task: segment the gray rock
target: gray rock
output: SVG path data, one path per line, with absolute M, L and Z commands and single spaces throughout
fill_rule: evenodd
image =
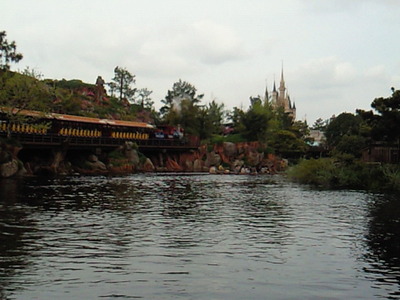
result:
M 17 174 L 19 169 L 18 166 L 18 161 L 14 159 L 6 163 L 1 164 L 0 167 L 0 177 L 7 178 L 13 176 Z

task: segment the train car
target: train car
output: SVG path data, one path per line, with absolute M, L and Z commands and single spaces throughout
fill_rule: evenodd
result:
M 71 115 L 52 113 L 45 113 L 34 111 L 25 110 L 14 112 L 25 116 L 24 122 L 19 121 L 14 123 L 10 120 L 11 109 L 4 108 L 0 107 L 0 136 L 6 137 L 10 135 L 25 143 L 36 144 L 50 143 L 55 144 L 67 142 L 75 145 L 106 145 L 110 146 L 123 143 L 126 141 L 132 141 L 136 143 L 140 146 L 153 147 L 169 147 L 192 148 L 198 147 L 199 143 L 198 137 L 184 135 L 183 127 L 177 126 L 167 126 L 167 125 L 156 127 L 154 125 L 142 122 L 115 120 L 95 118 Z
M 26 123 L 10 123 L 6 114 L 12 111 L 2 108 L 0 111 L 0 132 L 6 132 L 26 134 L 40 134 L 83 137 L 100 138 L 131 139 L 143 140 L 154 136 L 156 129 L 153 125 L 142 122 L 103 119 L 54 113 L 43 113 L 34 111 L 24 110 L 17 113 L 26 116 Z M 46 124 L 49 126 L 38 126 L 41 124 Z

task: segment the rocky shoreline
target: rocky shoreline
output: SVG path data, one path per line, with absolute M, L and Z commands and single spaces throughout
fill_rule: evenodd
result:
M 287 165 L 287 161 L 276 156 L 265 152 L 265 147 L 258 142 L 234 143 L 225 142 L 220 144 L 210 145 L 202 145 L 198 149 L 187 152 L 181 152 L 169 153 L 165 151 L 144 154 L 139 152 L 135 143 L 127 142 L 122 146 L 109 152 L 93 153 L 85 151 L 75 151 L 74 156 L 66 150 L 52 149 L 46 156 L 42 153 L 30 153 L 25 151 L 23 160 L 19 155 L 23 149 L 17 145 L 3 141 L 0 145 L 0 178 L 7 178 L 17 176 L 66 175 L 107 175 L 128 174 L 144 172 L 202 172 L 214 174 L 273 174 L 283 170 Z

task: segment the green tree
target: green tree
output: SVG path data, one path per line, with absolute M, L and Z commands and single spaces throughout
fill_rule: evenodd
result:
M 349 135 L 345 134 L 340 140 L 336 146 L 335 150 L 339 152 L 340 153 L 344 153 L 349 154 L 357 158 L 361 156 L 361 150 L 365 147 L 366 143 L 365 139 L 363 136 L 359 135 Z
M 51 94 L 47 85 L 32 77 L 8 71 L 1 76 L 1 83 L 3 87 L 0 91 L 0 112 L 6 114 L 9 121 L 8 125 L 25 123 L 29 120 L 27 116 L 21 112 L 24 110 L 34 110 L 44 113 L 50 110 L 52 106 Z M 10 130 L 8 130 L 8 135 L 10 135 Z
M 154 91 L 149 90 L 146 88 L 140 88 L 142 89 L 138 89 L 135 96 L 135 102 L 141 106 L 141 107 L 146 109 L 151 110 L 153 109 L 154 102 L 150 96 L 153 92 Z
M 198 106 L 204 96 L 203 94 L 197 95 L 197 90 L 194 85 L 180 79 L 173 84 L 172 90 L 168 90 L 166 97 L 163 99 L 161 101 L 163 105 L 160 110 L 161 117 L 166 121 L 172 125 L 178 125 L 174 123 L 174 117 L 180 113 L 182 106 L 182 102 L 185 100 L 189 101 L 193 107 Z
M 1 30 L 0 35 L 0 70 L 5 71 L 10 69 L 10 63 L 17 63 L 23 58 L 22 54 L 17 52 L 16 48 L 16 44 L 15 41 L 9 42 L 8 41 L 6 37 L 6 32 Z
M 111 90 L 111 92 L 112 96 L 116 91 L 119 95 L 119 99 L 121 102 L 124 98 L 125 99 L 129 101 L 132 101 L 133 98 L 137 89 L 132 87 L 132 85 L 136 83 L 135 75 L 133 75 L 128 71 L 124 68 L 121 68 L 117 66 L 114 70 L 114 78 L 112 78 L 112 82 L 108 83 Z
M 318 118 L 314 123 L 312 127 L 311 128 L 311 129 L 316 130 L 325 131 L 325 130 L 327 126 L 327 122 L 325 119 L 325 122 L 322 118 Z
M 400 137 L 400 91 L 392 88 L 392 94 L 390 97 L 384 98 L 383 97 L 377 98 L 372 102 L 371 107 L 377 112 L 369 111 L 357 110 L 357 112 L 362 118 L 366 123 L 369 128 L 369 134 L 371 138 L 375 141 L 384 141 L 388 143 L 399 143 Z
M 339 143 L 343 136 L 348 135 L 359 135 L 361 123 L 362 123 L 362 119 L 360 116 L 349 113 L 341 113 L 340 115 L 332 119 L 326 129 L 325 135 L 329 146 L 334 147 Z
M 201 140 L 210 138 L 213 135 L 217 135 L 221 134 L 223 124 L 224 114 L 225 114 L 224 109 L 224 104 L 219 104 L 214 100 L 207 105 L 208 106 L 201 107 L 198 113 L 198 123 L 199 129 L 198 127 L 199 136 Z
M 241 134 L 249 141 L 260 141 L 262 142 L 267 140 L 267 135 L 270 128 L 270 123 L 273 118 L 273 111 L 271 105 L 267 102 L 263 102 L 258 98 L 250 98 L 251 104 L 247 112 L 242 115 L 240 121 L 242 124 Z

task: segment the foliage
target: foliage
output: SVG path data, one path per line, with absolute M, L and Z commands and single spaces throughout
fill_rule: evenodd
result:
M 351 135 L 345 134 L 340 140 L 336 146 L 335 152 L 336 151 L 343 153 L 350 154 L 358 158 L 361 156 L 361 150 L 366 146 L 366 142 L 365 138 L 359 135 Z
M 288 177 L 292 179 L 301 183 L 308 184 L 312 184 L 318 186 L 330 187 L 330 183 L 335 167 L 333 159 L 329 158 L 320 158 L 322 159 L 317 159 L 303 160 L 298 164 L 290 168 L 287 172 Z
M 383 97 L 377 98 L 372 102 L 371 107 L 377 112 L 376 114 L 372 111 L 357 110 L 357 112 L 362 118 L 366 123 L 369 128 L 369 136 L 375 141 L 384 141 L 390 143 L 399 143 L 400 135 L 400 91 L 392 88 L 392 94 L 390 97 L 384 98 Z
M 150 96 L 153 92 L 154 91 L 149 90 L 146 88 L 140 88 L 142 89 L 138 89 L 134 98 L 134 102 L 138 104 L 143 108 L 150 110 L 153 108 L 154 102 Z
M 270 127 L 270 122 L 273 118 L 273 113 L 272 108 L 268 102 L 263 102 L 259 99 L 251 98 L 251 105 L 246 113 L 241 114 L 240 122 L 242 123 L 241 133 L 247 140 L 252 141 L 265 141 L 267 138 L 268 130 Z
M 314 130 L 319 130 L 324 132 L 325 131 L 328 124 L 328 122 L 326 119 L 325 122 L 322 118 L 318 118 L 314 123 L 312 127 L 310 128 Z
M 291 167 L 287 172 L 288 178 L 301 183 L 308 184 L 325 188 L 344 188 L 361 189 L 377 191 L 400 191 L 400 167 L 396 165 L 390 165 L 368 164 L 346 157 L 351 159 L 340 160 L 333 158 L 324 158 L 305 160 L 300 161 L 297 165 Z
M 206 106 L 200 107 L 199 112 L 197 117 L 198 121 L 198 127 L 199 125 L 198 131 L 200 139 L 206 139 L 213 135 L 217 135 L 222 133 L 222 128 L 223 124 L 222 124 L 224 117 L 224 105 L 216 103 L 214 99 L 213 101 Z
M 6 71 L 10 69 L 10 63 L 17 63 L 23 58 L 22 54 L 17 52 L 16 48 L 16 44 L 15 41 L 9 42 L 8 41 L 6 37 L 6 32 L 1 30 L 0 35 L 0 71 Z
M 26 123 L 31 120 L 20 112 L 23 110 L 35 110 L 43 113 L 48 112 L 52 105 L 50 92 L 47 86 L 35 78 L 5 70 L 0 77 L 0 112 L 5 113 L 9 121 L 8 125 L 9 127 L 13 124 Z M 10 128 L 8 128 L 8 137 L 11 133 Z
M 360 125 L 362 120 L 361 117 L 355 115 L 350 113 L 343 113 L 331 120 L 329 124 L 326 129 L 325 135 L 328 143 L 331 147 L 335 147 L 340 141 L 343 136 L 348 135 L 359 135 Z
M 171 125 L 177 125 L 176 120 L 179 116 L 181 112 L 182 106 L 182 102 L 186 102 L 191 105 L 193 109 L 198 109 L 198 105 L 201 101 L 204 96 L 203 94 L 197 95 L 196 96 L 197 90 L 194 85 L 180 79 L 173 84 L 172 90 L 168 90 L 165 99 L 160 100 L 163 105 L 160 110 L 160 113 L 163 121 Z
M 135 84 L 136 80 L 134 75 L 124 68 L 121 68 L 117 66 L 114 70 L 114 77 L 110 83 L 109 84 L 112 96 L 114 92 L 118 92 L 119 96 L 119 100 L 121 101 L 124 99 L 129 100 L 127 101 L 132 101 L 137 89 L 136 88 L 132 88 L 131 85 Z
M 188 134 L 196 135 L 199 136 L 204 134 L 202 126 L 205 126 L 205 111 L 199 104 L 204 95 L 197 95 L 197 90 L 194 86 L 187 82 L 180 80 L 174 83 L 172 89 L 168 91 L 166 97 L 161 101 L 164 105 L 160 110 L 161 122 L 165 124 L 176 126 L 179 125 L 183 127 Z

